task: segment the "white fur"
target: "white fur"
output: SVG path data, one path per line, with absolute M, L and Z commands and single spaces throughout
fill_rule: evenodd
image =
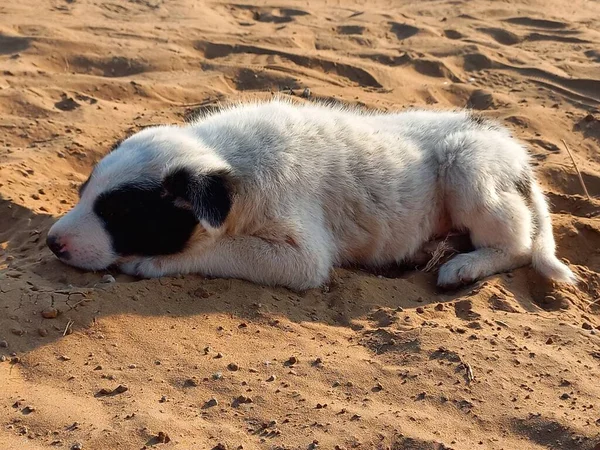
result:
M 50 232 L 79 229 L 80 259 L 72 259 L 69 263 L 94 270 L 117 262 L 126 273 L 149 277 L 186 273 L 241 278 L 264 284 L 306 289 L 326 283 L 331 267 L 348 264 L 380 265 L 408 260 L 433 236 L 449 232 L 450 228 L 468 230 L 476 250 L 453 258 L 440 269 L 438 284 L 448 286 L 470 281 L 531 263 L 544 275 L 559 281 L 574 282 L 574 274 L 556 258 L 550 218 L 544 196 L 534 181 L 526 149 L 501 126 L 477 123 L 467 112 L 414 111 L 382 114 L 314 104 L 296 106 L 284 101 L 237 105 L 182 126 L 168 126 L 146 129 L 130 138 L 97 165 L 79 205 L 58 222 Z M 228 169 L 237 185 L 231 216 L 223 227 L 212 229 L 193 240 L 183 253 L 168 256 L 120 258 L 112 253 L 108 238 L 92 238 L 92 228 L 98 233 L 94 220 L 77 214 L 78 208 L 88 210 L 99 193 L 133 180 L 160 179 L 175 167 L 187 167 L 199 174 Z M 514 186 L 524 179 L 531 183 L 531 199 L 525 198 Z

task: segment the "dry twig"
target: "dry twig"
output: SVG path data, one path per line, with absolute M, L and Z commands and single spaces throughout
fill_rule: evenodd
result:
M 573 156 L 565 140 L 561 138 L 561 140 L 571 159 L 575 168 L 581 185 L 584 192 L 589 200 L 591 200 L 591 197 L 587 189 L 583 179 L 581 173 Z

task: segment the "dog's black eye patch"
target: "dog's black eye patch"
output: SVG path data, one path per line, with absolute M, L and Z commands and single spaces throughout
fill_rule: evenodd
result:
M 106 230 L 110 234 L 115 252 L 123 256 L 133 255 L 146 256 L 164 255 L 177 253 L 183 250 L 198 223 L 193 211 L 178 207 L 169 199 L 164 197 L 162 187 L 157 184 L 153 186 L 125 185 L 101 195 L 95 200 L 94 211 L 104 224 Z

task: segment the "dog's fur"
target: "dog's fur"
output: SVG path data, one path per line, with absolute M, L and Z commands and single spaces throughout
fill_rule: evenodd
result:
M 352 264 L 376 266 L 410 260 L 428 240 L 455 230 L 467 231 L 476 250 L 456 256 L 439 269 L 439 286 L 453 286 L 531 263 L 542 275 L 560 282 L 575 282 L 572 271 L 557 259 L 547 203 L 533 175 L 526 149 L 503 127 L 479 119 L 464 111 L 450 112 L 413 111 L 382 114 L 316 104 L 298 106 L 282 100 L 231 106 L 183 126 L 150 127 L 128 138 L 98 164 L 82 188 L 80 203 L 50 229 L 49 239 L 60 242 L 58 255 L 67 263 L 93 271 L 117 264 L 123 272 L 143 277 L 198 273 L 210 276 L 240 278 L 267 285 L 281 285 L 300 290 L 325 284 L 333 266 Z

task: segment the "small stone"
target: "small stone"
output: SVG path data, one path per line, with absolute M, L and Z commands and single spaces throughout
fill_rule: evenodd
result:
M 439 311 L 443 311 L 445 308 L 443 304 L 442 303 L 438 303 L 435 307 L 435 310 Z
M 65 355 L 62 355 L 58 357 L 59 360 L 64 361 L 69 361 L 71 358 L 69 356 Z
M 26 332 L 22 329 L 18 328 L 12 328 L 11 331 L 11 333 L 17 336 L 23 336 L 25 333 Z
M 6 357 L 5 355 L 0 355 L 0 362 L 5 362 L 7 358 Z
M 129 369 L 133 369 L 137 368 L 136 364 L 131 364 L 127 367 L 129 367 Z
M 3 340 L 1 341 L 0 342 L 0 348 L 8 348 L 8 344 L 7 341 Z
M 549 345 L 553 344 L 554 341 L 553 341 L 552 337 L 549 337 L 546 342 L 547 345 Z
M 206 407 L 213 407 L 218 405 L 218 400 L 215 398 L 210 398 L 205 404 Z
M 15 364 L 20 363 L 21 360 L 20 357 L 16 356 L 12 356 L 14 357 L 11 357 L 11 364 Z
M 22 411 L 23 414 L 29 414 L 35 411 L 36 409 L 33 407 L 31 406 L 27 406 L 23 408 Z
M 39 328 L 38 331 L 39 336 L 44 337 L 48 336 L 48 330 L 44 328 Z
M 189 378 L 184 381 L 184 387 L 197 387 L 198 385 L 198 383 L 197 379 L 193 378 Z
M 375 386 L 374 389 L 374 390 L 378 391 L 382 391 L 384 389 L 382 384 L 378 382 Z
M 219 443 L 210 450 L 227 450 L 227 448 L 226 444 L 220 443 Z
M 42 317 L 46 319 L 53 319 L 57 317 L 58 315 L 58 311 L 57 309 L 53 307 L 51 307 L 44 309 L 41 313 Z
M 115 278 L 113 276 L 109 274 L 104 274 L 106 275 L 103 275 L 100 281 L 102 283 L 112 283 L 116 282 Z
M 323 363 L 322 359 L 319 357 L 315 359 L 314 364 L 315 365 L 319 365 Z
M 276 376 L 275 375 L 272 375 L 265 381 L 272 382 L 276 380 Z
M 156 438 L 159 443 L 167 443 L 171 441 L 169 435 L 161 431 L 158 433 Z
M 219 359 L 223 357 L 223 354 L 219 352 L 215 357 L 217 359 Z
M 237 371 L 239 370 L 239 366 L 235 363 L 231 363 L 227 366 L 230 371 Z
M 560 397 L 560 399 L 565 400 L 566 400 L 570 399 L 570 395 L 567 393 L 563 393 Z
M 422 314 L 425 312 L 424 308 L 422 307 L 417 307 L 416 310 L 417 313 Z
M 119 385 L 116 389 L 115 387 L 114 393 L 121 394 L 119 393 L 123 393 L 127 391 L 128 391 L 128 387 L 125 385 Z
M 466 107 L 469 108 L 479 110 L 486 110 L 494 105 L 494 98 L 492 93 L 488 91 L 480 89 L 476 89 L 471 95 L 468 100 Z
M 204 348 L 204 354 L 206 355 L 210 353 L 212 349 L 210 349 L 212 348 L 208 346 Z
M 221 372 L 217 372 L 211 376 L 215 380 L 219 380 L 223 378 L 223 376 Z
M 163 395 L 159 400 L 160 403 L 164 403 L 167 402 L 167 397 Z
M 82 450 L 83 448 L 83 444 L 81 443 L 75 443 L 71 446 L 71 450 Z
M 593 328 L 593 327 L 590 323 L 586 322 L 585 321 L 582 325 L 582 328 L 586 330 L 592 330 Z
M 253 399 L 249 397 L 241 395 L 242 396 L 237 397 L 236 400 L 237 403 L 242 404 L 253 403 Z
M 291 356 L 287 361 L 289 365 L 294 365 L 298 363 L 298 358 L 294 356 Z
M 342 384 L 338 381 L 335 381 L 332 386 L 334 387 L 338 387 Z

